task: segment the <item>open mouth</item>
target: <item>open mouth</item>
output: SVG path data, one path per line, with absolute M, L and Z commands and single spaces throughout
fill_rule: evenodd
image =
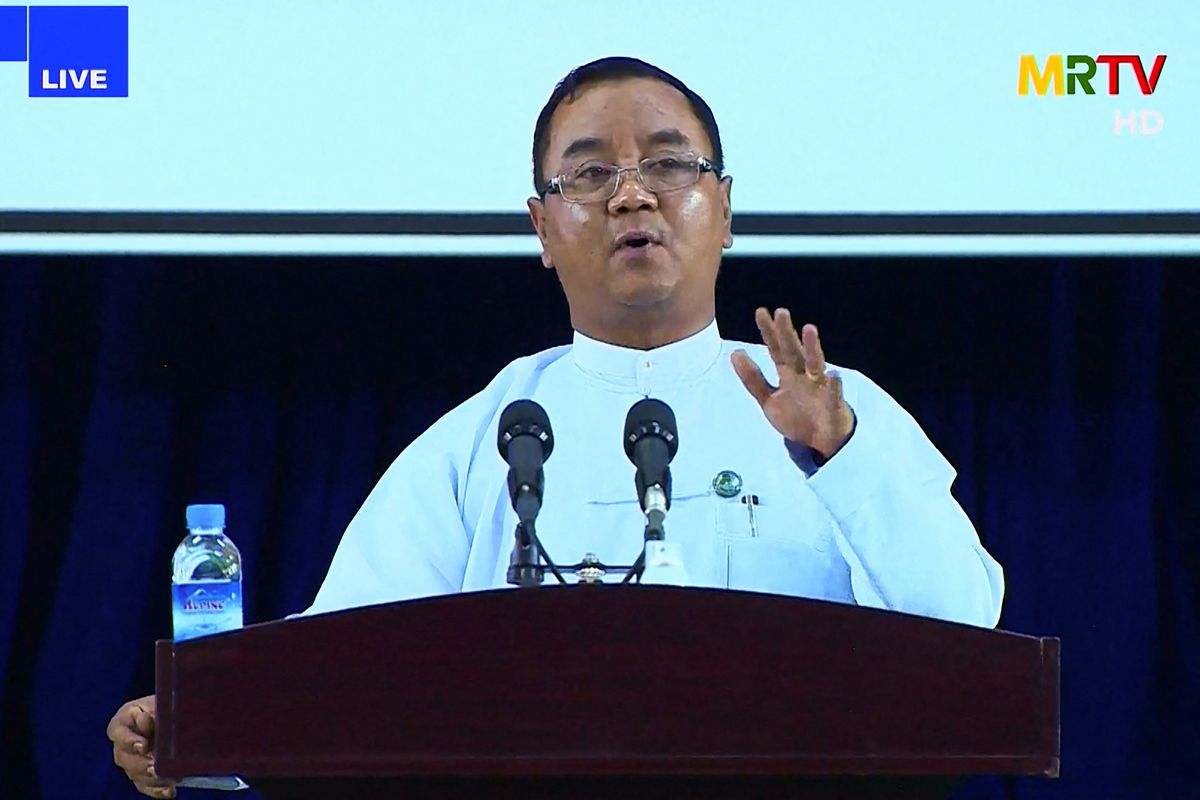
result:
M 618 252 L 624 251 L 641 252 L 645 252 L 652 246 L 660 244 L 659 238 L 654 234 L 647 232 L 636 231 L 624 234 L 618 238 L 615 249 Z

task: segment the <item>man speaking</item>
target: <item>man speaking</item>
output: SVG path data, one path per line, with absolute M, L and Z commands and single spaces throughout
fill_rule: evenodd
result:
M 516 519 L 495 440 L 501 412 L 514 400 L 529 398 L 546 409 L 555 431 L 554 457 L 545 466 L 545 492 L 537 527 L 542 544 L 557 561 L 573 562 L 592 552 L 607 564 L 629 564 L 642 549 L 644 518 L 621 439 L 626 413 L 640 398 L 655 397 L 674 409 L 679 433 L 670 507 L 669 539 L 680 546 L 691 584 L 795 595 L 878 607 L 990 627 L 998 621 L 1003 593 L 1002 570 L 981 545 L 970 521 L 949 492 L 955 473 L 908 413 L 863 374 L 828 367 L 815 326 L 796 327 L 787 309 L 755 313 L 763 345 L 722 341 L 715 320 L 715 285 L 723 250 L 731 245 L 731 177 L 724 174 L 719 128 L 707 103 L 673 76 L 634 58 L 607 58 L 579 67 L 558 84 L 536 122 L 533 146 L 534 195 L 527 203 L 545 268 L 557 271 L 575 330 L 573 343 L 512 361 L 485 389 L 443 417 L 398 456 L 349 525 L 309 613 L 506 585 Z M 146 795 L 172 796 L 174 787 L 152 774 L 153 696 L 125 704 L 108 725 L 116 762 Z

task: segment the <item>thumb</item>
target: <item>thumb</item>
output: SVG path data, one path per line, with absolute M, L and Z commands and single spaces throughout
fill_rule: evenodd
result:
M 765 404 L 775 390 L 767 381 L 760 368 L 749 356 L 744 350 L 737 350 L 730 356 L 735 371 L 745 387 L 761 406 Z
M 154 742 L 156 724 L 155 713 L 152 705 L 149 710 L 143 707 L 135 706 L 132 715 L 132 721 L 134 730 L 147 738 L 150 742 Z

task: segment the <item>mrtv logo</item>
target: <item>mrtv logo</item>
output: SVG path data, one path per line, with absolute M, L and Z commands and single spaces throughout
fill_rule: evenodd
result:
M 1040 66 L 1033 53 L 1020 56 L 1018 75 L 1018 95 L 1028 97 L 1031 87 L 1038 96 L 1043 97 L 1050 93 L 1058 97 L 1078 94 L 1095 95 L 1097 91 L 1093 84 L 1093 79 L 1109 96 L 1118 96 L 1122 90 L 1121 76 L 1123 71 L 1137 82 L 1126 80 L 1124 85 L 1128 91 L 1132 86 L 1143 96 L 1152 96 L 1158 85 L 1167 57 L 1164 53 L 1156 55 L 1148 70 L 1140 56 L 1125 54 L 1103 54 L 1093 57 L 1085 55 L 1066 55 L 1060 54 L 1052 54 L 1046 58 L 1044 66 Z M 1119 110 L 1114 111 L 1114 134 L 1153 135 L 1162 131 L 1164 121 L 1161 113 L 1148 109 Z M 1097 76 L 1101 66 L 1107 67 L 1106 80 Z
M 128 97 L 128 6 L 14 6 L 0 5 L 0 62 L 27 62 L 29 97 Z

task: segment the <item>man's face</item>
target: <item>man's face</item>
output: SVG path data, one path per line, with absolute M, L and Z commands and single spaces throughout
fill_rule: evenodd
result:
M 730 179 L 718 180 L 713 173 L 702 173 L 695 185 L 656 194 L 644 187 L 632 171 L 621 174 L 615 196 L 608 200 L 582 204 L 566 202 L 561 195 L 547 194 L 543 202 L 531 197 L 528 208 L 543 248 L 542 264 L 556 270 L 567 297 L 575 327 L 593 335 L 606 335 L 622 328 L 688 326 L 695 330 L 712 319 L 716 276 L 723 248 L 731 245 Z M 592 160 L 630 168 L 646 157 L 687 151 L 712 159 L 711 143 L 682 93 L 657 80 L 638 78 L 593 84 L 558 106 L 551 119 L 548 148 L 541 168 L 547 179 Z M 646 233 L 655 243 L 638 247 L 621 244 L 621 238 L 635 232 Z

